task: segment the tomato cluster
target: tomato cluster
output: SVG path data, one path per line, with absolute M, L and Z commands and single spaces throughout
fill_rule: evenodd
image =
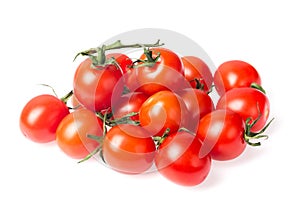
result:
M 213 74 L 210 68 L 201 58 L 190 55 L 180 55 L 170 49 L 164 48 L 161 43 L 124 45 L 118 41 L 110 45 L 94 48 L 81 52 L 77 55 L 88 56 L 80 64 L 75 72 L 72 91 L 61 99 L 51 95 L 40 95 L 29 101 L 22 110 L 20 118 L 20 127 L 23 134 L 33 141 L 42 143 L 55 141 L 61 150 L 70 157 L 84 161 L 92 157 L 100 157 L 106 165 L 119 172 L 129 174 L 138 174 L 152 170 L 156 170 L 166 178 L 180 185 L 191 186 L 197 185 L 204 181 L 210 172 L 212 160 L 230 160 L 239 156 L 244 152 L 246 145 L 259 146 L 261 138 L 268 138 L 263 133 L 269 125 L 268 120 L 270 109 L 269 101 L 261 85 L 261 79 L 255 68 L 246 62 L 235 60 L 225 62 L 219 66 Z M 124 53 L 109 51 L 123 48 L 135 48 L 140 55 L 137 60 Z M 215 88 L 220 97 L 215 105 L 210 94 Z M 72 102 L 72 107 L 66 106 L 71 96 Z

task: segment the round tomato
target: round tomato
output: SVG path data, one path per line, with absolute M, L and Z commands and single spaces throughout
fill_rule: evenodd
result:
M 124 79 L 120 78 L 122 77 L 122 73 L 120 69 L 116 66 L 111 64 L 103 66 L 93 66 L 91 58 L 88 58 L 82 62 L 77 69 L 75 73 L 73 84 L 74 89 L 74 93 L 79 102 L 86 108 L 95 111 L 100 111 L 109 108 L 111 105 L 111 98 L 113 93 L 115 93 L 115 96 L 121 96 L 123 89 L 124 84 L 116 84 Z M 115 85 L 121 86 L 116 88 Z
M 100 138 L 103 134 L 103 128 L 102 130 L 103 125 L 102 121 L 96 116 L 94 112 L 91 111 L 84 108 L 76 110 L 68 115 L 62 120 L 57 129 L 56 134 L 56 140 L 59 147 L 65 154 L 73 158 L 78 159 L 83 159 L 93 151 L 99 146 L 99 141 L 93 140 L 95 139 L 88 138 L 88 135 L 92 135 L 96 136 Z
M 218 109 L 229 109 L 239 114 L 245 122 L 248 118 L 252 119 L 250 121 L 251 124 L 255 120 L 257 120 L 255 124 L 252 126 L 251 131 L 254 132 L 260 131 L 266 124 L 270 111 L 270 106 L 269 101 L 266 95 L 260 91 L 254 88 L 234 88 L 224 94 L 219 100 L 216 107 Z
M 103 157 L 106 163 L 113 169 L 120 172 L 130 174 L 136 174 L 144 172 L 152 166 L 155 154 L 156 149 L 155 144 L 150 135 L 146 130 L 141 127 L 133 125 L 124 124 L 120 124 L 111 128 L 107 133 L 104 140 L 103 145 Z
M 165 90 L 169 90 L 174 91 L 178 90 L 181 88 L 186 87 L 184 80 L 184 73 L 182 64 L 181 60 L 176 53 L 168 49 L 162 48 L 153 48 L 141 56 L 141 60 L 145 60 L 147 58 L 148 62 L 141 64 L 145 66 L 137 66 L 136 70 L 136 74 L 139 85 L 138 90 L 146 94 L 151 95 L 159 91 Z M 157 56 L 160 58 L 156 61 Z
M 182 132 L 173 133 L 166 137 L 160 145 L 158 149 L 157 154 L 155 158 L 155 164 L 160 174 L 161 174 L 168 179 L 177 184 L 187 186 L 194 186 L 199 184 L 203 182 L 209 173 L 211 166 L 211 157 L 208 155 L 201 157 L 200 152 L 202 145 L 201 141 L 190 133 L 182 131 Z
M 153 135 L 158 136 L 162 136 L 165 131 L 169 128 L 171 132 L 175 132 L 182 127 L 186 127 L 188 121 L 187 116 L 187 109 L 185 104 L 181 97 L 174 93 L 170 91 L 160 91 L 149 97 L 142 105 L 139 112 L 140 125 L 149 131 Z
M 239 156 L 245 149 L 247 144 L 244 139 L 245 127 L 244 121 L 238 114 L 233 112 L 229 110 L 216 110 L 203 117 L 200 121 L 197 132 L 197 136 L 203 143 L 201 151 L 201 155 L 211 155 L 212 159 L 217 160 L 228 160 L 233 159 Z
M 261 80 L 260 76 L 257 71 L 253 66 L 246 62 L 239 60 L 233 60 L 225 62 L 219 66 L 214 75 L 214 81 L 217 92 L 222 96 L 225 92 L 230 90 L 231 89 L 241 87 L 250 87 L 251 84 L 254 83 L 261 85 Z
M 147 100 L 148 96 L 142 93 L 138 92 L 133 92 L 135 93 L 129 93 L 121 96 L 121 98 L 117 99 L 113 99 L 112 107 L 113 117 L 116 119 L 121 118 L 131 113 L 137 113 L 136 115 L 130 117 L 131 120 L 138 121 L 139 119 L 139 114 L 138 114 L 140 108 L 143 103 Z
M 208 92 L 211 88 L 213 80 L 213 77 L 211 72 L 208 66 L 204 61 L 197 57 L 193 56 L 185 56 L 181 58 L 183 63 L 184 69 L 184 75 L 188 82 L 190 83 L 191 87 L 201 89 L 206 92 Z
M 56 136 L 56 130 L 59 124 L 64 117 L 69 114 L 69 110 L 65 103 L 56 97 L 55 96 L 44 94 L 46 95 L 41 95 L 36 97 L 32 99 L 26 104 L 21 113 L 20 118 L 20 128 L 22 132 L 26 137 L 35 142 L 42 143 L 49 142 L 55 140 Z
M 187 108 L 189 114 L 190 122 L 188 126 L 189 129 L 190 127 L 190 130 L 195 130 L 195 128 L 197 128 L 199 120 L 204 116 L 214 110 L 214 105 L 212 100 L 209 95 L 205 92 L 198 89 L 188 88 L 183 90 L 178 93 L 179 95 L 183 100 Z

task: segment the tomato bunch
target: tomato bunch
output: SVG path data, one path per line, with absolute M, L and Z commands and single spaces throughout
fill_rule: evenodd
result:
M 75 73 L 71 92 L 61 98 L 51 95 L 40 95 L 29 101 L 22 110 L 20 118 L 20 128 L 23 134 L 32 141 L 42 143 L 56 141 L 57 145 L 65 154 L 82 162 L 92 157 L 101 158 L 106 165 L 119 172 L 129 174 L 139 174 L 153 170 L 158 172 L 168 179 L 180 185 L 189 186 L 197 185 L 203 182 L 209 174 L 213 160 L 229 160 L 239 157 L 244 151 L 247 145 L 260 146 L 260 139 L 266 139 L 267 135 L 263 134 L 270 123 L 268 119 L 270 111 L 270 104 L 265 92 L 261 86 L 261 77 L 255 68 L 248 63 L 238 60 L 227 61 L 222 64 L 213 72 L 202 58 L 192 55 L 179 55 L 171 49 L 165 48 L 159 41 L 153 44 L 138 44 L 125 45 L 118 41 L 112 44 L 89 49 L 78 54 L 86 57 L 77 68 Z M 123 48 L 133 48 L 140 54 L 139 58 L 131 58 L 130 54 L 115 52 Z M 220 97 L 215 104 L 210 94 L 215 88 Z M 68 101 L 72 101 L 72 106 L 68 106 Z

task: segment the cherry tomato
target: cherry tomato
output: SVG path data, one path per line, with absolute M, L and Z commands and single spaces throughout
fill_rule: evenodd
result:
M 138 113 L 142 104 L 147 100 L 148 96 L 142 93 L 138 92 L 133 92 L 135 93 L 130 93 L 123 95 L 122 95 L 120 99 L 116 99 L 112 104 L 112 109 L 114 118 L 121 118 L 128 114 L 134 112 L 138 114 L 131 117 L 130 118 L 131 120 L 138 121 L 139 119 L 139 115 Z
M 121 68 L 124 75 L 130 68 L 130 65 L 131 67 L 133 63 L 132 61 L 127 55 L 119 53 L 109 53 L 111 54 L 107 54 L 106 57 L 107 59 L 114 58 Z
M 239 87 L 250 87 L 251 83 L 256 83 L 260 85 L 261 85 L 261 80 L 260 76 L 257 71 L 253 66 L 246 62 L 239 60 L 233 60 L 225 62 L 219 66 L 214 75 L 214 81 L 217 92 L 222 96 L 225 92 L 231 89 Z
M 144 172 L 152 166 L 155 154 L 156 149 L 155 144 L 150 135 L 146 130 L 141 127 L 133 125 L 124 124 L 120 124 L 111 128 L 107 133 L 104 140 L 103 145 L 103 157 L 106 163 L 113 169 L 120 172 L 130 174 L 136 174 Z
M 187 128 L 192 131 L 197 129 L 198 123 L 202 117 L 214 110 L 214 105 L 212 100 L 209 95 L 205 92 L 198 89 L 188 88 L 178 92 L 179 95 L 183 100 L 187 108 L 189 114 L 190 122 Z
M 203 91 L 208 92 L 211 88 L 213 80 L 213 77 L 211 72 L 208 66 L 204 61 L 197 57 L 193 56 L 185 56 L 181 58 L 183 63 L 184 69 L 184 75 L 188 82 L 190 82 L 191 87 L 196 88 L 197 88 L 200 83 L 200 87 Z
M 232 111 L 228 110 L 216 110 L 203 117 L 200 121 L 197 132 L 197 136 L 203 143 L 201 151 L 201 155 L 211 155 L 212 159 L 217 160 L 228 160 L 233 159 L 239 156 L 245 149 L 247 144 L 244 139 L 245 125 L 243 119 L 236 113 Z
M 171 132 L 176 132 L 180 127 L 185 127 L 188 121 L 187 118 L 187 109 L 185 104 L 181 97 L 174 93 L 170 91 L 160 91 L 149 97 L 142 105 L 140 109 L 139 114 L 140 122 L 141 126 L 148 130 L 152 135 L 158 136 L 162 136 L 165 131 L 169 128 Z
M 111 105 L 111 97 L 114 92 L 116 96 L 121 96 L 123 89 L 123 84 L 117 84 L 119 80 L 122 81 L 121 76 L 122 78 L 122 73 L 120 69 L 116 66 L 111 64 L 104 66 L 93 66 L 91 58 L 88 58 L 82 62 L 77 69 L 75 73 L 73 84 L 74 89 L 74 93 L 79 102 L 86 108 L 95 111 L 100 111 L 109 108 Z M 122 85 L 122 87 L 115 87 L 115 85 Z
M 151 48 L 152 57 L 156 58 L 159 54 L 159 59 L 151 65 L 149 66 L 138 67 L 136 70 L 137 75 L 137 79 L 140 87 L 139 91 L 143 92 L 149 96 L 157 92 L 164 90 L 168 90 L 175 91 L 186 86 L 184 83 L 184 73 L 182 64 L 181 60 L 176 53 L 168 49 L 162 48 Z M 147 57 L 144 53 L 141 57 L 142 61 Z
M 199 184 L 203 182 L 206 178 L 209 173 L 211 166 L 211 157 L 208 155 L 202 156 L 204 157 L 199 156 L 202 145 L 201 141 L 190 133 L 182 131 L 183 132 L 179 132 L 171 134 L 162 142 L 158 149 L 157 154 L 155 158 L 155 164 L 160 174 L 161 174 L 168 179 L 177 184 L 187 186 L 194 186 Z
M 234 88 L 224 94 L 219 100 L 216 107 L 218 109 L 229 109 L 239 114 L 245 122 L 249 118 L 251 118 L 250 124 L 254 120 L 258 119 L 254 126 L 251 129 L 252 132 L 256 132 L 261 130 L 266 124 L 270 111 L 270 106 L 269 101 L 266 95 L 260 91 L 256 89 L 252 88 Z
M 103 125 L 102 121 L 96 116 L 94 112 L 91 111 L 84 108 L 76 110 L 68 115 L 62 120 L 57 129 L 56 134 L 56 140 L 59 147 L 65 154 L 73 158 L 78 159 L 83 159 L 99 146 L 99 142 L 95 140 L 87 137 L 88 135 L 92 135 L 100 137 L 103 135 L 103 128 L 102 130 Z
M 49 142 L 55 140 L 56 136 L 56 130 L 59 124 L 64 117 L 70 113 L 65 103 L 56 97 L 54 96 L 45 94 L 35 97 L 28 102 L 23 109 L 20 116 L 20 128 L 23 134 L 29 139 L 35 142 L 42 143 Z

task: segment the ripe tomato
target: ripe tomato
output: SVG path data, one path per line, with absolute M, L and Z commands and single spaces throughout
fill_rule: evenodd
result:
M 94 150 L 99 146 L 99 142 L 95 140 L 88 138 L 87 135 L 94 135 L 100 137 L 103 135 L 103 128 L 102 130 L 103 125 L 102 121 L 96 116 L 94 112 L 91 111 L 84 108 L 76 110 L 68 115 L 62 120 L 57 129 L 56 134 L 56 140 L 59 147 L 65 154 L 73 158 L 77 159 L 81 159 L 85 158 L 88 154 Z
M 252 132 L 256 132 L 261 130 L 266 124 L 270 111 L 270 106 L 269 101 L 266 95 L 260 91 L 256 89 L 252 88 L 234 88 L 224 94 L 219 100 L 216 107 L 218 109 L 229 109 L 239 114 L 245 122 L 249 118 L 251 118 L 250 124 L 254 120 L 259 119 L 256 123 L 251 129 Z
M 251 83 L 256 83 L 260 85 L 261 85 L 261 80 L 260 76 L 257 71 L 253 66 L 246 62 L 238 60 L 233 60 L 225 62 L 219 66 L 214 75 L 214 81 L 217 92 L 222 96 L 225 92 L 230 90 L 231 89 L 239 87 L 250 87 Z
M 181 97 L 174 93 L 170 91 L 160 91 L 149 97 L 142 105 L 139 112 L 140 125 L 149 131 L 153 135 L 158 136 L 162 136 L 168 127 L 172 133 L 182 127 L 185 127 L 188 121 L 187 118 L 187 109 L 185 104 Z
M 202 145 L 201 141 L 199 139 L 187 132 L 181 131 L 183 132 L 179 132 L 171 134 L 162 142 L 158 149 L 157 154 L 155 158 L 155 164 L 160 174 L 161 174 L 168 179 L 177 184 L 187 186 L 192 186 L 197 185 L 204 181 L 209 173 L 211 166 L 211 158 L 208 154 L 202 157 L 199 156 Z
M 186 56 L 181 58 L 183 63 L 184 69 L 184 75 L 188 82 L 190 83 L 191 87 L 196 88 L 198 84 L 197 82 L 198 80 L 201 86 L 202 84 L 202 90 L 206 92 L 208 92 L 211 88 L 213 80 L 213 77 L 211 72 L 208 66 L 204 61 L 197 57 L 193 56 Z
M 152 57 L 156 58 L 159 54 L 159 60 L 155 62 L 149 66 L 145 66 L 136 68 L 137 78 L 139 85 L 139 91 L 143 92 L 149 96 L 157 92 L 164 90 L 168 90 L 175 91 L 181 88 L 185 87 L 184 78 L 184 73 L 182 64 L 181 60 L 176 53 L 168 49 L 162 48 L 153 48 L 150 50 L 152 53 Z M 147 57 L 144 53 L 141 57 L 142 61 Z
M 127 55 L 119 53 L 109 53 L 111 54 L 107 54 L 106 57 L 107 59 L 114 58 L 121 68 L 124 75 L 130 68 L 128 67 L 132 66 L 133 62 L 132 61 Z
M 154 158 L 156 149 L 155 144 L 150 135 L 146 130 L 141 127 L 133 125 L 124 124 L 120 124 L 111 128 L 107 133 L 104 140 L 103 145 L 103 157 L 106 163 L 112 168 L 117 171 L 124 173 L 132 174 L 136 174 L 144 172 L 152 166 Z
M 245 150 L 246 144 L 244 139 L 245 125 L 243 120 L 238 114 L 233 112 L 229 110 L 216 110 L 203 117 L 200 121 L 197 132 L 197 136 L 203 143 L 201 151 L 201 155 L 211 155 L 212 159 L 219 160 L 228 160 L 233 159 L 237 157 Z
M 205 92 L 198 89 L 188 88 L 178 92 L 179 95 L 183 100 L 187 108 L 189 114 L 190 122 L 187 128 L 188 128 L 192 131 L 197 129 L 198 123 L 202 117 L 214 110 L 214 105 L 212 100 L 209 95 Z
M 121 118 L 130 113 L 135 112 L 138 114 L 131 117 L 129 118 L 134 121 L 139 120 L 139 115 L 138 113 L 142 104 L 147 100 L 148 96 L 142 93 L 138 92 L 133 92 L 135 93 L 129 93 L 121 96 L 121 98 L 117 99 L 113 99 L 112 108 L 113 115 L 115 119 L 117 118 Z
M 117 84 L 122 87 L 115 87 L 120 79 L 122 81 L 121 76 L 122 78 L 122 73 L 120 69 L 116 66 L 111 64 L 104 66 L 93 66 L 91 58 L 88 58 L 82 62 L 77 69 L 75 73 L 73 84 L 74 89 L 74 93 L 79 102 L 86 108 L 95 111 L 100 111 L 109 108 L 111 105 L 111 97 L 114 92 L 116 96 L 121 96 L 123 90 L 123 84 Z
M 41 95 L 36 97 L 32 99 L 26 104 L 21 113 L 20 118 L 20 128 L 22 132 L 26 137 L 35 142 L 42 143 L 53 141 L 56 137 L 55 133 L 58 126 L 61 121 L 65 116 L 69 114 L 69 110 L 64 102 L 54 96 L 45 94 L 46 95 Z

